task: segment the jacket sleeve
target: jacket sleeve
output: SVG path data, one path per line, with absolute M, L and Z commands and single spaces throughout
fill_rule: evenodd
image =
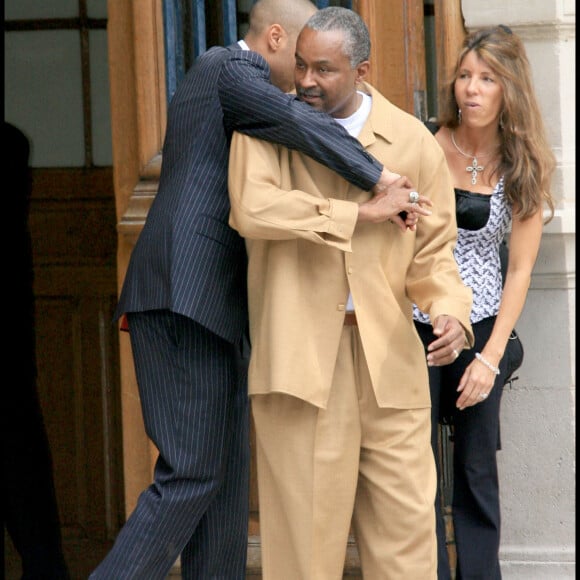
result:
M 278 240 L 302 239 L 317 244 L 325 245 L 349 252 L 358 214 L 358 204 L 352 201 L 327 198 L 296 189 L 286 190 L 281 187 L 280 146 L 236 132 L 232 138 L 228 176 L 228 187 L 231 205 L 229 225 L 247 239 Z
M 443 314 L 454 316 L 464 327 L 469 343 L 473 345 L 473 333 L 470 321 L 470 315 L 472 304 L 472 290 L 462 282 L 453 252 L 457 238 L 454 192 L 451 177 L 443 152 L 433 137 L 427 133 L 422 142 L 418 141 L 417 146 L 423 148 L 421 174 L 418 185 L 420 191 L 433 201 L 432 215 L 420 221 L 416 231 L 415 255 L 407 274 L 407 291 L 410 298 L 422 311 L 427 312 L 432 320 Z
M 353 137 L 328 114 L 321 112 L 302 102 L 294 95 L 285 93 L 270 83 L 268 63 L 257 52 L 240 50 L 231 52 L 231 56 L 222 65 L 218 82 L 218 90 L 226 127 L 264 140 L 280 144 L 290 149 L 298 150 L 333 170 L 351 183 L 364 190 L 370 190 L 379 180 L 383 165 L 365 150 L 357 139 Z

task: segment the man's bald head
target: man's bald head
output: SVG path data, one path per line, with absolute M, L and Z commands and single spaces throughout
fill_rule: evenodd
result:
M 282 90 L 288 92 L 294 90 L 294 73 L 296 40 L 300 31 L 309 18 L 317 11 L 317 7 L 309 0 L 258 0 L 251 9 L 249 19 L 249 30 L 244 39 L 251 50 L 258 52 L 266 59 L 270 67 L 271 75 L 271 82 Z
M 315 5 L 309 0 L 259 0 L 252 6 L 249 17 L 250 33 L 257 35 L 262 34 L 267 28 L 273 24 L 278 24 L 282 26 L 286 32 L 297 36 L 307 20 L 317 10 Z

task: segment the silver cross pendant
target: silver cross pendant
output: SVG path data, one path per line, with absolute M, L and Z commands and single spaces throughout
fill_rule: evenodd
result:
M 472 180 L 471 181 L 473 185 L 476 185 L 477 181 L 477 176 L 478 172 L 482 172 L 485 168 L 483 166 L 479 165 L 476 157 L 474 157 L 472 161 L 472 165 L 466 167 L 466 172 L 471 172 L 472 176 Z

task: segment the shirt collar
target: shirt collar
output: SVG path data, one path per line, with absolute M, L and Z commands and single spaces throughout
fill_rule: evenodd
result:
M 390 143 L 393 143 L 395 136 L 393 131 L 392 116 L 394 106 L 371 85 L 367 83 L 363 83 L 363 91 L 371 95 L 373 103 L 369 117 L 363 129 L 359 135 L 359 139 L 364 146 L 370 145 L 375 139 L 375 134 L 382 137 Z

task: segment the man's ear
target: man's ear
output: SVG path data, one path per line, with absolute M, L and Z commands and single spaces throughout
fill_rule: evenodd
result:
M 283 40 L 285 36 L 285 32 L 283 28 L 278 24 L 273 24 L 268 27 L 267 33 L 267 40 L 270 50 L 274 52 L 278 51 L 282 44 Z
M 370 70 L 370 63 L 367 59 L 367 61 L 363 61 L 357 65 L 356 70 L 357 75 L 356 80 L 357 83 L 361 82 L 365 79 L 368 74 Z

